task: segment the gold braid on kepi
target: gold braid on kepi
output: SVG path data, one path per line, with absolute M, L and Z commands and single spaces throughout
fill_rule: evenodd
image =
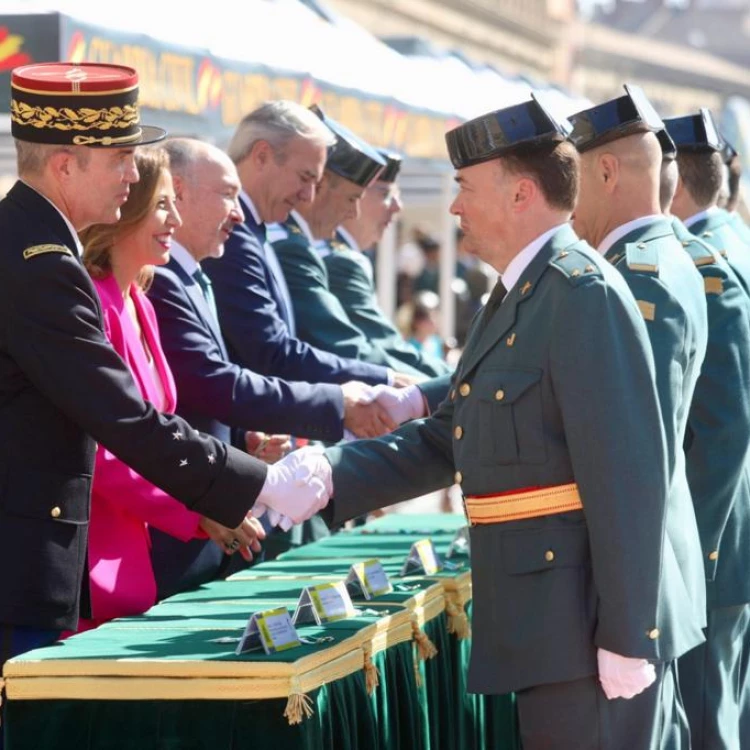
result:
M 141 125 L 138 98 L 138 73 L 133 69 L 125 66 L 90 63 L 75 63 L 55 62 L 28 65 L 13 69 L 11 77 L 11 135 L 18 140 L 36 143 L 59 145 L 80 145 L 96 147 L 126 147 L 158 142 L 167 135 L 163 128 Z

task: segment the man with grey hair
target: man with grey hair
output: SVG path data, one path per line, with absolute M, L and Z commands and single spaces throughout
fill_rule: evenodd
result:
M 294 208 L 313 200 L 317 184 L 322 177 L 328 146 L 334 143 L 334 135 L 315 114 L 298 104 L 288 101 L 272 101 L 264 104 L 241 120 L 228 149 L 229 156 L 236 165 L 242 188 L 239 199 L 246 219 L 236 225 L 226 242 L 224 257 L 205 262 L 205 270 L 212 282 L 223 334 L 232 360 L 261 374 L 293 380 L 341 384 L 354 379 L 372 385 L 383 383 L 407 384 L 410 380 L 380 365 L 339 357 L 311 346 L 297 338 L 292 306 L 285 280 L 273 249 L 266 241 L 266 224 L 284 221 Z

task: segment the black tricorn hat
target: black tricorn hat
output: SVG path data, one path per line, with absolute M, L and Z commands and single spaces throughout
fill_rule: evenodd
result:
M 733 159 L 738 156 L 738 152 L 734 147 L 723 135 L 721 135 L 723 144 L 722 149 L 722 157 L 725 164 L 728 165 L 732 162 Z
M 366 187 L 375 180 L 386 165 L 385 159 L 372 147 L 347 128 L 331 118 L 327 117 L 316 104 L 309 107 L 333 133 L 336 137 L 336 142 L 328 148 L 327 158 L 325 168 L 338 175 L 362 187 Z
M 532 100 L 491 112 L 471 120 L 448 132 L 445 137 L 449 155 L 454 168 L 461 169 L 499 157 L 511 150 L 521 146 L 536 146 L 565 140 L 571 127 L 566 119 L 552 114 L 552 108 L 543 95 L 532 91 Z
M 655 133 L 658 139 L 661 147 L 663 160 L 670 161 L 677 158 L 677 149 L 676 145 L 665 127 Z
M 110 64 L 53 62 L 27 65 L 13 69 L 11 77 L 11 134 L 16 139 L 35 143 L 65 145 L 82 145 L 96 147 L 125 147 L 158 142 L 166 136 L 166 131 L 161 128 L 141 125 L 138 102 L 138 73 L 132 68 Z
M 570 117 L 573 128 L 569 139 L 581 153 L 620 138 L 643 132 L 652 132 L 657 134 L 664 129 L 664 123 L 641 88 L 635 85 L 625 84 L 626 95 L 608 101 L 577 113 Z
M 383 149 L 377 149 L 378 153 L 386 161 L 386 166 L 378 176 L 378 181 L 389 183 L 395 182 L 399 173 L 402 163 L 402 157 L 396 153 L 387 151 Z
M 665 123 L 667 130 L 677 146 L 678 152 L 683 151 L 701 152 L 714 151 L 722 151 L 725 141 L 721 136 L 709 108 L 701 108 L 697 114 L 666 118 Z

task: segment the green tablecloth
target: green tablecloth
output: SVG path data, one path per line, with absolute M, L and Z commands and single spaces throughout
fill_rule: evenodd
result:
M 471 749 L 518 750 L 514 703 L 511 696 L 474 696 L 465 691 L 470 642 L 448 633 L 444 612 L 421 625 L 438 650 L 436 659 L 415 662 L 413 641 L 393 643 L 370 659 L 379 672 L 380 686 L 370 695 L 361 665 L 306 691 L 314 707 L 313 717 L 291 726 L 283 715 L 287 698 L 240 699 L 231 690 L 242 681 L 244 664 L 287 663 L 328 650 L 344 649 L 383 623 L 383 617 L 410 618 L 402 606 L 418 612 L 436 597 L 436 582 L 441 585 L 440 597 L 468 575 L 468 559 L 454 561 L 457 566 L 431 576 L 400 577 L 400 569 L 412 543 L 429 535 L 442 555 L 465 518 L 457 516 L 387 516 L 351 532 L 342 533 L 284 554 L 282 560 L 260 564 L 223 582 L 216 582 L 167 600 L 140 617 L 118 620 L 55 646 L 19 657 L 14 663 L 43 661 L 94 673 L 89 679 L 108 681 L 109 664 L 137 669 L 144 665 L 175 668 L 173 700 L 140 693 L 137 679 L 127 699 L 107 700 L 95 693 L 84 700 L 57 699 L 14 700 L 11 676 L 5 726 L 8 750 L 126 750 L 258 749 L 281 750 L 288 747 L 384 750 L 393 748 L 435 750 Z M 251 612 L 284 605 L 292 610 L 304 585 L 345 577 L 352 562 L 380 558 L 396 590 L 369 603 L 355 597 L 355 605 L 366 612 L 354 619 L 323 626 L 300 626 L 300 636 L 311 639 L 333 639 L 268 657 L 258 652 L 235 657 L 233 644 L 217 642 L 219 638 L 238 638 Z M 237 671 L 223 695 L 219 688 L 199 697 L 178 695 L 192 664 L 199 669 L 218 663 Z M 126 676 L 113 678 L 130 686 Z

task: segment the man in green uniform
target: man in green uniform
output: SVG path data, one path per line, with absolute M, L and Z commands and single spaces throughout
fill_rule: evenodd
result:
M 298 205 L 285 222 L 268 228 L 268 238 L 276 251 L 292 301 L 298 337 L 317 347 L 338 355 L 385 366 L 416 379 L 424 379 L 424 374 L 414 367 L 392 356 L 376 341 L 370 341 L 350 319 L 338 298 L 330 291 L 328 273 L 322 257 L 331 251 L 326 242 L 342 222 L 358 215 L 360 202 L 365 191 L 386 165 L 380 154 L 350 131 L 315 108 L 320 117 L 336 136 L 336 143 L 328 149 L 325 171 L 312 202 Z
M 705 626 L 705 579 L 700 540 L 685 467 L 684 443 L 688 414 L 707 345 L 707 319 L 705 295 L 700 275 L 674 235 L 670 221 L 662 214 L 660 200 L 662 149 L 656 133 L 665 127 L 640 88 L 627 86 L 625 95 L 578 113 L 571 118 L 573 129 L 570 137 L 581 155 L 581 188 L 574 216 L 574 228 L 620 272 L 636 299 L 645 321 L 656 365 L 656 385 L 666 437 L 669 478 L 668 532 L 682 576 L 672 584 L 681 588 L 693 606 L 695 619 Z
M 325 458 L 305 457 L 300 462 L 325 482 L 333 498 L 325 512 L 331 523 L 458 481 L 470 516 L 474 601 L 473 646 L 468 689 L 489 695 L 516 692 L 523 749 L 559 748 L 625 750 L 687 746 L 687 731 L 675 682 L 674 659 L 702 640 L 701 625 L 684 585 L 667 527 L 670 520 L 667 457 L 647 331 L 637 305 L 621 276 L 575 234 L 568 224 L 576 199 L 578 175 L 577 152 L 565 139 L 570 124 L 554 117 L 535 99 L 467 122 L 446 136 L 460 189 L 451 211 L 460 217 L 468 247 L 503 276 L 474 325 L 455 375 L 452 393 L 429 418 L 408 423 L 387 437 L 327 449 Z
M 748 669 L 742 658 L 747 641 L 750 618 L 750 483 L 747 472 L 747 453 L 750 442 L 750 405 L 746 393 L 750 375 L 750 302 L 740 282 L 720 253 L 688 231 L 678 217 L 673 220 L 676 233 L 703 277 L 708 308 L 709 336 L 708 349 L 691 407 L 685 444 L 688 478 L 699 523 L 707 582 L 708 625 L 705 642 L 680 660 L 680 680 L 695 750 L 740 747 L 740 719 L 741 689 Z M 682 179 L 672 179 L 676 193 L 672 211 L 687 221 L 705 207 L 706 198 L 716 199 L 722 167 L 719 139 L 707 110 L 699 116 L 667 120 L 667 129 L 677 143 Z M 705 187 L 717 193 L 697 202 L 689 196 L 700 194 Z M 701 165 L 714 167 L 705 178 Z M 701 180 L 696 187 L 692 179 Z
M 443 361 L 418 350 L 407 342 L 381 309 L 377 301 L 372 265 L 369 259 L 363 252 L 380 241 L 386 228 L 401 208 L 396 181 L 401 165 L 401 157 L 381 150 L 380 155 L 386 160 L 386 166 L 371 185 L 366 189 L 361 201 L 359 216 L 350 218 L 338 227 L 334 238 L 326 243 L 329 252 L 322 257 L 328 273 L 329 291 L 337 297 L 353 325 L 357 327 L 371 343 L 375 343 L 395 359 L 412 367 L 429 377 L 448 374 L 451 368 Z

